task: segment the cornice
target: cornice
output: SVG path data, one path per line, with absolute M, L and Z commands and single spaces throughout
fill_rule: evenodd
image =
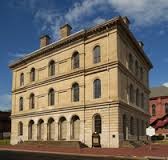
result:
M 119 16 L 107 21 L 104 23 L 88 29 L 84 30 L 82 30 L 69 36 L 65 38 L 48 45 L 35 51 L 20 59 L 13 62 L 14 63 L 9 64 L 9 66 L 12 70 L 13 69 L 17 67 L 20 66 L 27 64 L 31 59 L 31 61 L 38 57 L 45 56 L 52 53 L 51 51 L 55 50 L 53 51 L 59 50 L 68 46 L 69 45 L 71 45 L 80 41 L 83 41 L 84 39 L 88 39 L 98 34 L 103 34 L 101 33 L 106 32 L 110 30 L 117 24 L 119 20 L 121 20 L 123 19 Z

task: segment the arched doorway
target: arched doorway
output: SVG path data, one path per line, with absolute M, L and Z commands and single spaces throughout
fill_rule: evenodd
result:
M 33 120 L 31 120 L 28 125 L 28 138 L 29 140 L 33 140 L 34 137 L 32 136 L 34 135 L 35 125 Z
M 67 136 L 67 121 L 65 117 L 61 117 L 59 121 L 59 139 L 62 140 L 66 140 Z
M 44 122 L 41 118 L 38 122 L 37 129 L 37 139 L 40 140 L 44 140 Z
M 48 121 L 48 126 L 47 124 L 48 128 L 48 140 L 54 140 L 55 132 L 55 125 L 53 117 L 52 119 L 51 117 Z
M 80 120 L 78 116 L 73 116 L 71 120 L 71 135 L 72 139 L 77 140 L 79 140 L 80 132 Z
M 127 118 L 125 114 L 123 116 L 123 139 L 126 140 L 127 138 Z

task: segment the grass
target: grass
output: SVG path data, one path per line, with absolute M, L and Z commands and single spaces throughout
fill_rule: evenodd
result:
M 0 145 L 10 145 L 10 139 L 3 139 L 1 140 L 0 141 Z

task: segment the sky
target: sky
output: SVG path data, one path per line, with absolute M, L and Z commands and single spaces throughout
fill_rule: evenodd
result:
M 8 66 L 10 62 L 23 56 L 39 48 L 39 37 L 42 35 L 47 34 L 51 37 L 53 42 L 59 39 L 59 27 L 66 23 L 70 24 L 73 28 L 73 32 L 88 28 L 95 25 L 103 22 L 116 16 L 127 16 L 131 22 L 130 28 L 137 39 L 143 41 L 145 53 L 146 53 L 152 62 L 154 67 L 150 72 L 150 87 L 162 85 L 168 86 L 168 74 L 167 74 L 168 58 L 168 0 L 143 0 L 139 1 L 135 0 L 60 0 L 1 0 L 0 11 L 0 84 L 0 110 L 7 110 L 11 108 L 11 94 L 12 74 Z

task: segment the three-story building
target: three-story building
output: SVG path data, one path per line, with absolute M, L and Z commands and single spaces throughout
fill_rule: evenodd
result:
M 40 49 L 39 49 L 16 61 L 9 65 L 13 72 L 12 89 L 12 129 L 11 144 L 16 144 L 20 141 L 37 140 L 49 140 L 80 141 L 88 146 L 92 146 L 92 134 L 96 132 L 100 135 L 101 147 L 119 147 L 124 140 L 141 140 L 146 138 L 145 133 L 145 128 L 149 120 L 148 105 L 149 92 L 148 81 L 149 70 L 152 68 L 152 64 L 145 54 L 143 48 L 143 43 L 136 40 L 129 28 L 129 22 L 128 18 L 119 16 L 86 30 L 82 30 L 71 35 L 71 26 L 67 24 L 60 28 L 61 40 L 51 43 L 49 36 L 44 36 L 40 38 Z

